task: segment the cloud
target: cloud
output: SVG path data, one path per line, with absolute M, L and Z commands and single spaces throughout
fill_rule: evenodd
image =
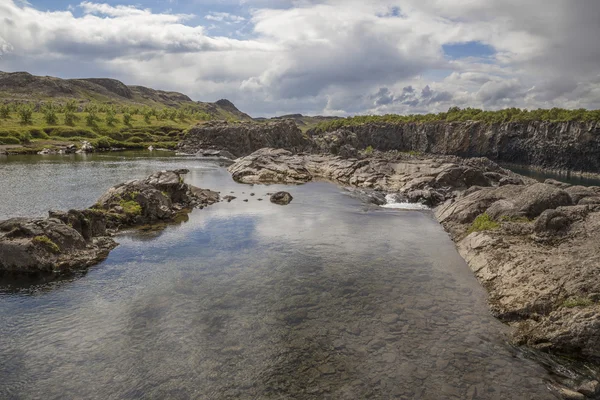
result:
M 246 20 L 244 17 L 224 12 L 211 12 L 204 17 L 204 18 L 208 20 L 213 21 L 229 23 L 240 23 Z
M 65 10 L 41 11 L 28 4 L 5 0 L 0 5 L 0 52 L 3 69 L 28 69 L 32 73 L 70 76 L 87 73 L 114 77 L 129 83 L 182 91 L 196 99 L 210 101 L 225 97 L 235 102 L 241 109 L 257 116 L 297 112 L 314 114 L 399 113 L 444 111 L 451 106 L 471 106 L 492 109 L 509 106 L 530 107 L 600 107 L 600 79 L 597 66 L 600 61 L 600 26 L 597 22 L 600 5 L 596 0 L 578 0 L 576 6 L 570 0 L 532 0 L 525 3 L 515 0 L 464 1 L 460 0 L 404 0 L 400 6 L 393 0 L 269 0 L 215 1 L 201 17 L 182 12 L 156 12 L 147 8 L 87 1 Z M 445 57 L 444 48 L 477 49 L 474 43 L 489 50 L 485 57 Z

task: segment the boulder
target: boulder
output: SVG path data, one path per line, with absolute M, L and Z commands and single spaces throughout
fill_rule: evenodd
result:
M 553 234 L 567 229 L 571 225 L 572 221 L 564 212 L 557 210 L 553 209 L 544 211 L 535 221 L 534 230 L 537 234 Z
M 515 209 L 520 213 L 529 218 L 534 218 L 538 216 L 544 211 L 550 209 L 554 209 L 561 206 L 568 206 L 573 204 L 571 197 L 566 191 L 544 183 L 537 183 L 527 187 L 514 201 Z
M 75 229 L 57 218 L 39 219 L 20 218 L 0 222 L 0 272 L 24 274 L 31 274 L 43 272 L 63 273 L 75 268 L 87 267 L 97 263 L 106 258 L 110 250 L 116 246 L 115 242 L 107 237 L 86 239 Z
M 292 195 L 291 194 L 287 192 L 282 191 L 280 192 L 274 193 L 270 198 L 270 202 L 280 205 L 288 205 L 293 199 Z

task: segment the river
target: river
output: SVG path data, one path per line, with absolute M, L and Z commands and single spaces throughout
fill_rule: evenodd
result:
M 167 168 L 188 168 L 187 183 L 237 196 L 235 201 L 193 211 L 188 221 L 159 231 L 130 232 L 116 237 L 120 244 L 102 264 L 60 280 L 0 278 L 0 397 L 4 399 L 367 399 L 557 399 L 549 387 L 550 377 L 545 369 L 506 342 L 506 327 L 488 313 L 486 295 L 431 212 L 384 209 L 364 204 L 341 187 L 322 182 L 284 188 L 294 195 L 294 202 L 284 207 L 269 203 L 267 193 L 283 188 L 279 186 L 245 186 L 234 183 L 223 166 L 203 160 L 164 153 L 143 153 L 0 158 L 0 217 L 44 215 L 47 210 L 89 207 L 109 186 Z

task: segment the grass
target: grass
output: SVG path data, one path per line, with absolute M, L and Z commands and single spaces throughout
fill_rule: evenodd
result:
M 467 233 L 469 234 L 475 232 L 494 230 L 499 228 L 499 223 L 493 220 L 487 213 L 483 213 L 476 218 L 473 222 Z
M 370 155 L 372 154 L 374 150 L 372 146 L 368 146 L 364 151 L 364 152 L 366 155 Z
M 142 209 L 141 205 L 134 200 L 126 200 L 124 199 L 120 201 L 120 205 L 123 209 L 126 214 L 135 216 L 137 215 L 141 215 L 142 211 Z
M 591 110 L 581 109 L 571 110 L 556 108 L 531 110 L 515 108 L 511 108 L 495 111 L 486 111 L 474 108 L 464 108 L 452 107 L 446 112 L 439 113 L 402 115 L 393 114 L 383 115 L 367 115 L 336 119 L 319 123 L 310 129 L 312 135 L 324 132 L 329 132 L 346 127 L 356 126 L 367 123 L 397 124 L 410 123 L 455 122 L 478 121 L 489 124 L 512 122 L 546 121 L 551 122 L 596 122 L 600 121 L 600 110 Z
M 55 254 L 57 254 L 61 252 L 61 251 L 58 245 L 51 240 L 51 239 L 44 235 L 40 236 L 37 236 L 32 239 L 33 242 L 41 245 L 51 252 Z
M 123 124 L 123 114 L 116 114 L 117 122 L 112 126 L 108 126 L 105 121 L 107 113 L 96 113 L 99 119 L 94 126 L 86 126 L 85 112 L 75 113 L 77 118 L 73 126 L 64 125 L 64 114 L 57 113 L 58 123 L 54 125 L 47 124 L 42 112 L 33 112 L 31 124 L 25 125 L 21 124 L 17 113 L 13 112 L 7 119 L 0 118 L 0 145 L 18 145 L 19 147 L 7 149 L 11 154 L 34 153 L 44 148 L 53 148 L 73 144 L 79 145 L 84 140 L 89 141 L 95 148 L 102 149 L 116 148 L 133 149 L 145 149 L 151 145 L 156 148 L 175 149 L 178 143 L 191 125 L 203 122 L 204 119 L 187 118 L 183 121 L 161 120 L 152 117 L 149 124 L 141 115 L 132 115 L 130 125 Z
M 567 299 L 562 303 L 562 307 L 568 308 L 587 307 L 593 305 L 594 303 L 593 301 L 587 298 L 575 296 L 576 297 L 571 297 Z

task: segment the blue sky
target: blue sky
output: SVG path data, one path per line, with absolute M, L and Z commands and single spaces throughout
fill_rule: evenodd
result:
M 243 110 L 255 116 L 269 116 L 292 113 L 335 115 L 438 112 L 453 106 L 492 109 L 507 107 L 537 107 L 600 108 L 600 46 L 596 38 L 600 36 L 600 3 L 596 0 L 578 0 L 576 8 L 569 0 L 532 0 L 525 2 L 514 0 L 374 0 L 367 2 L 360 0 L 141 0 L 72 1 L 66 0 L 1 0 L 0 11 L 4 23 L 0 24 L 0 71 L 25 70 L 35 74 L 64 77 L 111 77 L 127 83 L 183 92 L 196 100 L 209 101 L 227 98 Z

